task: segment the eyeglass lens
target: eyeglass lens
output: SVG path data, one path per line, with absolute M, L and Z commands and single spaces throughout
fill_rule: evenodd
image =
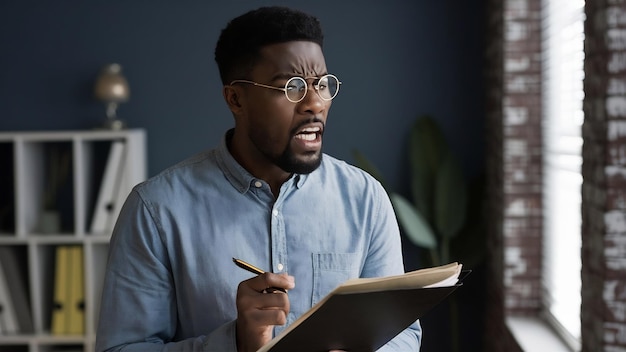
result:
M 324 75 L 314 85 L 316 91 L 323 100 L 332 100 L 337 95 L 339 87 L 339 81 L 334 75 Z M 296 102 L 303 100 L 307 91 L 308 84 L 302 77 L 293 77 L 285 84 L 287 98 L 291 101 Z

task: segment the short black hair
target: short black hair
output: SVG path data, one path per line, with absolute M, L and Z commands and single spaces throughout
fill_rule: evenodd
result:
M 260 49 L 267 45 L 301 40 L 314 42 L 323 47 L 323 34 L 319 19 L 301 11 L 278 6 L 262 7 L 248 12 L 231 20 L 221 33 L 215 49 L 215 58 L 223 85 L 229 84 L 233 79 L 244 79 L 259 58 Z

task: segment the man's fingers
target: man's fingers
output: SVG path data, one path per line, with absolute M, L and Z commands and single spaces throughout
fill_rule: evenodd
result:
M 272 294 L 259 292 L 265 288 L 268 282 L 272 285 L 272 281 L 267 281 L 258 277 L 240 283 L 237 295 L 238 325 L 238 329 L 243 328 L 246 330 L 251 329 L 251 331 L 265 331 L 266 327 L 277 325 L 284 325 L 287 320 L 287 316 L 290 310 L 289 295 L 281 293 Z
M 287 320 L 287 314 L 285 310 L 279 309 L 275 307 L 273 308 L 267 308 L 259 309 L 251 311 L 248 317 L 248 321 L 253 325 L 265 326 L 274 325 L 282 325 L 286 324 Z
M 236 302 L 238 315 L 237 316 L 237 342 L 239 347 L 244 346 L 249 349 L 254 350 L 266 343 L 271 339 L 272 326 L 286 324 L 288 315 L 290 308 L 289 296 L 281 292 L 273 293 L 268 293 L 272 287 L 287 290 L 295 288 L 294 278 L 286 274 L 265 273 L 240 283 L 237 292 Z
M 295 288 L 295 282 L 293 277 L 286 274 L 276 274 L 267 272 L 251 279 L 244 281 L 251 289 L 258 292 L 262 292 L 275 291 L 275 289 L 289 290 Z
M 288 311 L 289 309 L 289 300 L 288 295 L 278 293 L 276 294 L 270 294 L 257 291 L 258 290 L 250 289 L 247 293 L 238 295 L 240 296 L 238 298 L 240 307 L 248 307 L 254 309 L 259 309 L 263 310 L 270 309 L 282 309 Z

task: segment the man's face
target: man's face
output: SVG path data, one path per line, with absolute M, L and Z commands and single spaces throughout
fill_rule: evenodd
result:
M 258 163 L 268 163 L 278 166 L 283 170 L 290 173 L 310 173 L 320 165 L 322 154 L 322 137 L 331 102 L 322 100 L 312 85 L 317 82 L 316 77 L 320 77 L 327 73 L 324 57 L 319 44 L 306 41 L 295 41 L 266 46 L 261 50 L 262 60 L 252 69 L 250 80 L 262 84 L 283 88 L 290 78 L 296 76 L 305 78 L 309 84 L 307 93 L 302 101 L 295 103 L 288 100 L 283 91 L 265 88 L 247 84 L 243 88 L 243 113 L 237 117 L 237 128 L 243 128 L 248 140 L 249 153 L 257 156 Z

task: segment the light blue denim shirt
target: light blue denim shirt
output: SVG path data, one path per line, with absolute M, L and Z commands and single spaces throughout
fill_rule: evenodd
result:
M 96 346 L 96 351 L 235 351 L 236 292 L 239 283 L 254 276 L 232 263 L 232 257 L 238 258 L 269 271 L 286 272 L 295 277 L 296 287 L 289 292 L 290 308 L 287 325 L 293 322 L 339 284 L 351 278 L 385 276 L 404 272 L 398 226 L 387 194 L 377 181 L 361 170 L 325 154 L 320 167 L 309 175 L 294 175 L 282 185 L 279 197 L 275 199 L 267 183 L 254 177 L 238 164 L 230 154 L 224 138 L 216 149 L 201 153 L 136 186 L 123 206 L 112 236 L 102 296 Z M 416 322 L 385 346 L 380 351 L 419 351 L 422 327 Z M 275 327 L 275 335 L 285 327 Z

